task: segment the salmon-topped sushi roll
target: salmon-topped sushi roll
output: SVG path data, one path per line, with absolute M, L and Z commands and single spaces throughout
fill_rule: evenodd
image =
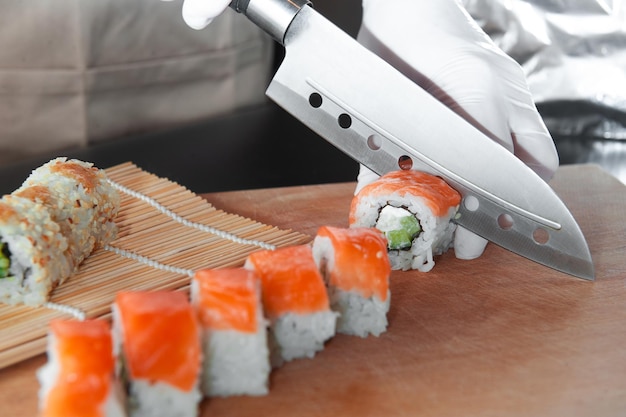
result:
M 327 284 L 331 308 L 339 313 L 337 324 L 337 332 L 365 337 L 369 334 L 378 336 L 387 329 L 387 314 L 390 304 L 389 278 L 391 269 L 387 251 L 387 242 L 382 232 L 374 228 L 345 228 L 322 226 L 318 231 L 313 243 L 313 252 L 314 258 Z
M 268 393 L 268 380 L 270 371 L 269 352 L 267 342 L 267 325 L 261 304 L 260 281 L 254 272 L 241 268 L 225 268 L 223 269 L 204 269 L 196 272 L 191 284 L 191 298 L 202 329 L 202 344 L 204 353 L 202 387 L 204 394 L 210 396 L 253 395 L 264 395 Z
M 321 275 L 314 261 L 311 247 L 307 245 L 297 245 L 273 250 L 263 250 L 250 254 L 246 262 L 246 268 L 255 271 L 261 280 L 263 306 L 270 323 L 269 345 L 272 365 L 277 367 L 284 361 L 306 357 L 311 358 L 324 347 L 324 343 L 335 334 L 337 314 L 330 309 L 328 295 Z
M 448 250 L 452 245 L 456 225 L 452 221 L 458 210 L 462 196 L 439 177 L 415 170 L 399 170 L 387 173 L 361 189 L 352 199 L 349 216 L 350 227 L 376 227 L 384 233 L 388 242 L 388 251 L 392 269 L 397 270 L 416 269 L 423 272 L 431 270 L 435 263 L 433 256 L 441 254 Z
M 121 375 L 128 389 L 128 408 L 130 416 L 161 417 L 176 417 L 197 416 L 198 406 L 202 396 L 199 388 L 202 357 L 200 343 L 199 327 L 195 313 L 185 293 L 172 291 L 128 291 L 117 293 L 113 307 L 114 333 L 122 361 Z
M 109 323 L 102 320 L 73 321 L 56 319 L 50 323 L 48 335 L 48 362 L 38 370 L 37 375 L 40 384 L 39 399 L 41 417 L 112 417 L 125 416 L 123 400 L 120 389 L 115 380 L 115 365 L 113 344 Z

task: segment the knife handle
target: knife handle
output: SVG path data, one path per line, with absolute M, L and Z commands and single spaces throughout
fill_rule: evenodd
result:
M 311 2 L 308 0 L 232 0 L 229 6 L 237 12 L 245 15 L 251 21 L 266 32 L 282 45 L 284 45 L 284 38 L 288 28 L 296 15 L 302 8 Z

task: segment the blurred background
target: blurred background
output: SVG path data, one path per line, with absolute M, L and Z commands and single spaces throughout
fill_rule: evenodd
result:
M 501 49 L 522 65 L 538 109 L 555 141 L 562 164 L 583 163 L 597 163 L 626 183 L 626 30 L 626 2 L 618 0 L 461 0 L 469 13 Z
M 131 160 L 144 169 L 177 182 L 198 193 L 356 180 L 358 165 L 266 98 L 264 92 L 285 51 L 245 18 L 229 10 L 204 29 L 196 32 L 185 25 L 180 15 L 181 1 L 137 0 L 110 0 L 94 2 L 63 0 L 5 0 L 0 3 L 0 192 L 7 193 L 18 187 L 32 169 L 57 156 L 80 158 L 104 168 Z M 539 110 L 555 141 L 562 164 L 596 163 L 626 183 L 626 8 L 621 1 L 571 0 L 462 0 L 468 11 L 497 44 L 523 66 Z M 314 0 L 316 10 L 355 37 L 361 20 L 361 0 Z

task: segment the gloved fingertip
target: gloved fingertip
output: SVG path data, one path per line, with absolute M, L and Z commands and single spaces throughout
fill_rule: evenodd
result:
M 476 259 L 482 255 L 484 251 L 488 241 L 464 228 L 460 227 L 456 228 L 454 242 L 454 251 L 457 259 L 468 260 Z
M 196 16 L 187 16 L 187 17 L 183 15 L 183 19 L 187 25 L 188 26 L 193 29 L 197 30 L 201 30 L 205 28 L 211 23 L 213 19 L 208 19 Z
M 357 178 L 357 185 L 354 192 L 355 195 L 364 187 L 379 178 L 379 175 L 369 169 L 363 165 L 360 165 L 360 169 Z
M 188 26 L 194 29 L 199 30 L 206 28 L 213 20 L 227 9 L 230 3 L 230 0 L 184 0 L 182 8 L 182 15 L 183 19 Z

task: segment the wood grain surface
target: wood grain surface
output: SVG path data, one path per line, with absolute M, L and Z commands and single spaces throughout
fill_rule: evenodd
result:
M 482 257 L 472 261 L 457 260 L 451 251 L 435 259 L 435 268 L 429 273 L 395 271 L 391 278 L 392 295 L 388 331 L 379 337 L 362 338 L 336 335 L 315 358 L 295 360 L 272 372 L 270 394 L 264 397 L 232 397 L 205 400 L 199 413 L 203 416 L 323 416 L 335 415 L 384 416 L 626 416 L 626 222 L 626 186 L 594 165 L 561 166 L 551 184 L 577 219 L 589 243 L 596 270 L 595 282 L 584 281 L 539 265 L 490 243 Z M 320 225 L 347 226 L 347 210 L 355 184 L 338 184 L 217 193 L 204 196 L 213 206 L 260 222 L 313 235 Z M 46 359 L 41 355 L 0 371 L 0 415 L 19 417 L 36 415 L 38 386 L 35 371 Z

